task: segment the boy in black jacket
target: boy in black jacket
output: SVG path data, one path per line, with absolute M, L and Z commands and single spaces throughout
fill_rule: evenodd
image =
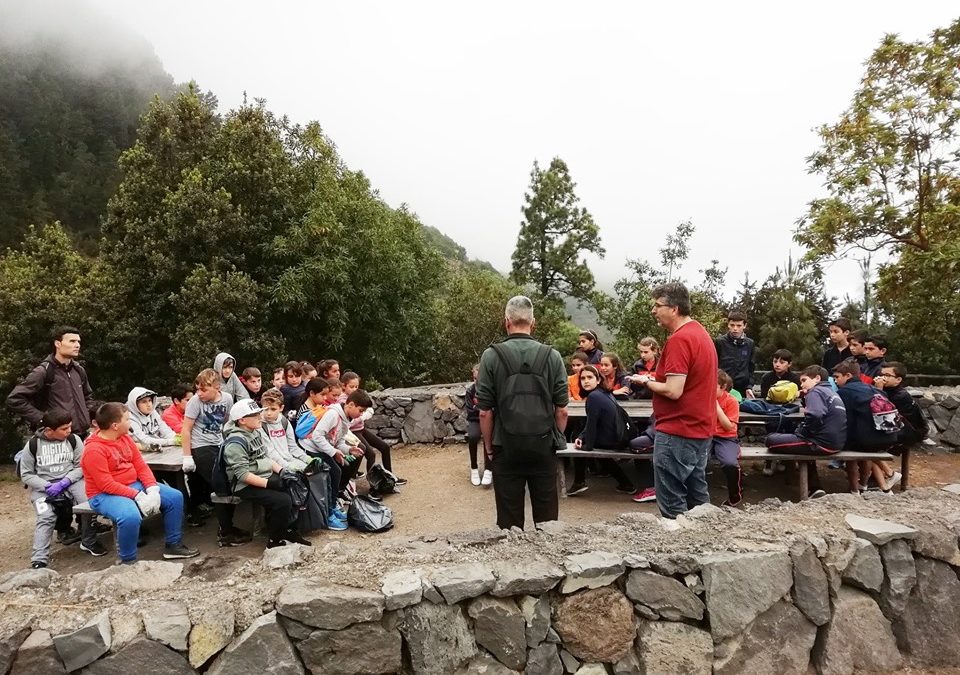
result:
M 874 381 L 874 385 L 884 393 L 897 408 L 905 425 L 898 436 L 898 446 L 910 446 L 921 442 L 926 436 L 929 430 L 929 425 L 913 396 L 902 385 L 903 379 L 907 374 L 907 370 L 904 364 L 899 362 L 884 362 L 881 366 L 881 373 Z
M 735 389 L 746 398 L 753 398 L 752 385 L 755 367 L 754 360 L 754 341 L 744 334 L 747 323 L 746 315 L 738 311 L 728 313 L 727 321 L 728 333 L 724 335 L 714 339 L 718 357 L 719 368 L 725 371 L 733 380 Z
M 760 384 L 761 390 L 761 399 L 766 399 L 770 388 L 779 381 L 789 381 L 795 383 L 799 389 L 800 383 L 800 379 L 799 375 L 791 370 L 792 358 L 792 354 L 789 350 L 783 349 L 779 349 L 772 355 L 772 370 L 765 374 L 761 380 Z

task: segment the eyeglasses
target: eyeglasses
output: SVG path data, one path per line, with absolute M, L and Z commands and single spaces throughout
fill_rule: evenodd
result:
M 665 303 L 656 302 L 652 304 L 654 305 L 650 308 L 655 309 L 673 306 Z

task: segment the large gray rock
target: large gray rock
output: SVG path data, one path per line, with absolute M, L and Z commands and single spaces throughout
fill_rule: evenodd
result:
M 940 560 L 955 566 L 960 566 L 960 550 L 958 546 L 957 534 L 946 528 L 930 524 L 921 527 L 919 535 L 912 543 L 914 551 L 919 555 Z
M 398 630 L 387 630 L 379 623 L 355 624 L 340 631 L 315 630 L 309 638 L 296 645 L 307 669 L 315 675 L 356 673 L 371 674 L 399 672 L 402 664 L 401 647 L 401 638 Z
M 527 665 L 523 675 L 564 675 L 564 669 L 559 655 L 557 646 L 548 642 L 528 651 L 527 660 Z
M 132 565 L 116 565 L 100 571 L 77 574 L 71 578 L 71 588 L 85 598 L 97 596 L 112 598 L 131 593 L 158 590 L 172 585 L 182 574 L 184 564 L 164 561 L 139 561 Z
M 276 608 L 279 613 L 300 622 L 317 628 L 337 630 L 352 624 L 379 620 L 384 612 L 384 596 L 380 593 L 344 586 L 315 581 L 291 582 L 285 585 L 276 602 Z
M 702 573 L 706 594 L 706 604 L 710 617 L 710 626 L 713 639 L 718 642 L 739 633 L 752 621 L 790 591 L 793 581 L 791 560 L 787 552 L 769 552 L 765 553 L 726 553 L 707 556 L 702 559 Z
M 732 638 L 717 649 L 717 658 L 714 668 L 714 675 L 738 675 L 742 673 L 776 673 L 780 675 L 805 675 L 818 629 L 796 608 L 788 601 L 780 601 L 753 621 L 742 635 Z
M 525 634 L 528 647 L 535 647 L 545 640 L 550 627 L 550 605 L 548 595 L 538 597 L 530 596 L 524 596 L 519 599 L 519 607 L 525 622 Z
M 625 589 L 628 597 L 635 602 L 639 603 L 657 612 L 660 617 L 673 621 L 679 621 L 684 619 L 701 620 L 705 609 L 703 602 L 686 585 L 671 577 L 666 577 L 649 571 L 634 570 L 628 575 Z
M 262 555 L 262 563 L 266 569 L 279 569 L 298 565 L 310 559 L 314 553 L 313 547 L 295 543 L 288 545 L 270 548 L 266 548 Z
M 141 611 L 146 635 L 150 639 L 160 642 L 178 651 L 185 651 L 188 646 L 187 639 L 191 629 L 191 624 L 187 608 L 184 604 L 177 602 L 151 602 Z
M 633 616 L 633 606 L 617 588 L 608 586 L 598 589 L 586 590 L 558 599 L 554 607 L 554 619 L 553 626 L 562 638 L 564 648 L 584 662 L 611 662 L 621 659 L 632 646 L 636 633 Z
M 559 652 L 562 665 L 567 673 L 575 673 L 579 672 L 580 665 L 580 661 L 566 650 L 561 648 Z
M 889 623 L 874 600 L 864 592 L 847 587 L 841 587 L 834 602 L 834 614 L 830 622 L 820 630 L 813 651 L 813 661 L 820 675 L 851 675 L 855 669 L 869 671 L 894 671 L 901 667 L 902 661 Z
M 490 567 L 484 564 L 471 562 L 449 567 L 441 568 L 430 572 L 430 580 L 433 585 L 442 595 L 448 604 L 455 604 L 463 600 L 479 596 L 492 590 L 496 582 Z
M 0 592 L 6 592 L 21 588 L 46 588 L 60 575 L 56 571 L 49 568 L 42 568 L 38 569 L 15 570 L 0 576 Z
M 110 617 L 112 638 L 110 652 L 115 653 L 123 648 L 145 633 L 143 623 L 139 609 L 135 609 L 131 604 L 112 607 L 109 611 Z
M 474 621 L 474 632 L 477 643 L 491 653 L 504 665 L 515 670 L 522 669 L 525 663 L 527 646 L 524 617 L 514 602 L 506 599 L 485 596 L 474 599 L 469 605 L 468 614 Z
M 883 566 L 877 548 L 868 541 L 859 538 L 854 540 L 855 552 L 851 560 L 842 573 L 842 580 L 865 591 L 879 591 L 883 582 L 884 576 Z
M 880 551 L 886 575 L 883 581 L 880 599 L 880 605 L 886 616 L 892 620 L 901 615 L 905 608 L 910 594 L 916 583 L 917 578 L 915 565 L 909 544 L 903 540 L 895 540 L 882 547 Z
M 54 645 L 65 667 L 69 671 L 76 670 L 90 664 L 108 651 L 111 644 L 111 628 L 108 612 L 102 612 L 81 628 L 73 632 L 53 637 Z
M 279 675 L 305 675 L 305 671 L 289 639 L 278 622 L 276 612 L 271 612 L 258 618 L 219 655 L 207 671 L 207 675 L 263 675 L 267 673 Z
M 626 655 L 612 665 L 613 675 L 644 675 L 643 667 L 635 651 L 632 648 Z
M 546 560 L 535 560 L 523 561 L 517 560 L 501 562 L 494 570 L 496 581 L 492 594 L 499 597 L 518 595 L 538 595 L 547 592 L 556 586 L 559 581 L 566 575 L 562 569 Z
M 895 539 L 915 539 L 918 535 L 918 531 L 914 528 L 890 521 L 870 518 L 848 513 L 845 517 L 845 522 L 855 532 L 857 536 L 879 546 L 886 544 Z
M 235 627 L 235 610 L 231 604 L 224 604 L 215 608 L 209 607 L 200 612 L 190 632 L 189 639 L 189 651 L 188 658 L 191 666 L 198 669 L 228 645 L 233 638 Z
M 701 561 L 694 556 L 687 554 L 672 554 L 668 555 L 655 556 L 649 559 L 649 566 L 656 572 L 666 576 L 685 575 L 700 572 L 701 568 Z M 628 565 L 631 562 L 627 560 Z M 663 520 L 658 518 L 657 521 Z
M 154 673 L 166 675 L 194 675 L 194 671 L 183 656 L 159 643 L 140 637 L 116 653 L 106 658 L 95 661 L 83 671 L 83 675 L 129 675 L 139 673 Z
M 444 675 L 453 671 L 477 654 L 477 647 L 461 608 L 457 606 L 427 603 L 421 604 L 405 609 L 405 616 L 400 629 L 407 643 L 413 673 Z
M 519 671 L 512 670 L 503 665 L 486 653 L 481 653 L 472 658 L 469 662 L 455 671 L 455 675 L 520 675 Z
M 893 626 L 901 649 L 910 654 L 913 661 L 932 666 L 960 664 L 960 583 L 955 572 L 944 562 L 920 558 L 916 562 L 916 584 L 911 593 L 902 614 Z
M 18 650 L 24 642 L 31 634 L 30 624 L 28 618 L 18 625 L 5 631 L 0 637 L 0 673 L 6 673 L 10 668 L 14 660 Z
M 853 558 L 858 549 L 854 539 L 838 538 L 830 538 L 827 544 L 827 550 L 823 558 L 823 562 L 828 581 L 830 596 L 835 598 L 842 583 L 842 574 Z
M 413 404 L 412 408 L 404 419 L 402 430 L 407 442 L 414 443 L 432 443 L 434 439 L 434 413 L 432 401 L 419 401 Z
M 10 671 L 10 675 L 65 675 L 67 672 L 54 646 L 52 638 L 47 631 L 34 631 L 26 639 L 15 654 L 15 660 Z
M 381 591 L 384 597 L 386 610 L 391 611 L 403 608 L 421 602 L 423 591 L 422 581 L 419 575 L 412 570 L 400 570 L 383 576 Z
M 711 675 L 714 656 L 714 648 L 710 633 L 701 629 L 687 624 L 674 622 L 652 622 L 642 621 L 638 633 L 638 649 L 647 675 L 674 673 L 682 673 L 686 675 Z
M 568 594 L 586 588 L 597 588 L 611 584 L 619 578 L 624 572 L 624 562 L 620 555 L 604 551 L 594 551 L 586 553 L 574 555 L 567 557 L 564 564 L 567 574 L 561 585 L 561 593 Z
M 814 545 L 804 542 L 791 549 L 790 555 L 793 566 L 794 585 L 793 590 L 793 601 L 808 619 L 818 626 L 823 625 L 829 621 L 831 614 L 829 588 L 826 573 L 818 557 Z

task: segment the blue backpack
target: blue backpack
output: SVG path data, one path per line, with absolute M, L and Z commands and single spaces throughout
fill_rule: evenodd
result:
M 775 433 L 780 432 L 784 424 L 784 415 L 799 412 L 800 408 L 799 404 L 776 404 L 760 399 L 744 399 L 739 406 L 741 412 L 767 416 L 771 418 L 766 424 L 767 433 Z

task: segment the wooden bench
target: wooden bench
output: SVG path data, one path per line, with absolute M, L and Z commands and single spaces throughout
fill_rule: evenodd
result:
M 652 413 L 652 402 L 646 401 L 630 400 L 626 401 L 617 401 L 618 405 L 626 411 L 632 419 L 644 421 L 648 420 Z M 739 423 L 743 425 L 765 425 L 769 422 L 776 422 L 780 416 L 772 415 L 764 415 L 753 413 L 741 412 Z M 581 401 L 572 401 L 567 406 L 568 416 L 572 419 L 582 419 L 586 417 L 585 404 Z M 803 414 L 799 412 L 782 414 L 782 420 L 798 422 L 803 419 Z
M 890 461 L 894 459 L 893 455 L 883 452 L 870 453 L 860 452 L 840 452 L 829 455 L 805 455 L 772 453 L 764 446 L 753 446 L 743 445 L 741 449 L 741 460 L 769 460 L 794 461 L 798 462 L 799 480 L 799 499 L 805 499 L 809 493 L 808 462 L 814 461 L 818 462 L 838 460 L 845 461 Z M 601 450 L 586 451 L 575 449 L 574 444 L 568 444 L 566 449 L 556 452 L 557 458 L 634 460 L 649 461 L 654 457 L 652 452 L 638 453 Z M 901 491 L 906 490 L 909 476 L 909 449 L 905 449 L 901 457 L 901 471 L 902 477 L 900 487 Z M 566 497 L 566 480 L 563 466 L 558 466 L 558 483 L 561 497 Z

